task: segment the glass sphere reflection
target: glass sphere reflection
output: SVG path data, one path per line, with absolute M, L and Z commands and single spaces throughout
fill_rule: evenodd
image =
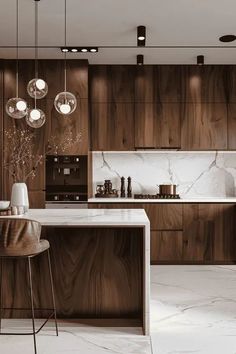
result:
M 34 109 L 29 109 L 26 116 L 26 121 L 29 126 L 33 128 L 39 128 L 43 126 L 46 120 L 46 118 L 45 114 L 41 109 L 37 108 L 32 108 Z
M 77 106 L 77 101 L 75 95 L 69 92 L 60 92 L 55 98 L 54 103 L 55 109 L 61 114 L 68 115 L 74 112 Z
M 20 119 L 24 117 L 27 113 L 27 104 L 25 100 L 21 98 L 17 97 L 16 97 L 8 100 L 6 104 L 6 113 L 11 117 L 15 119 Z
M 29 82 L 27 86 L 27 91 L 30 97 L 38 99 L 42 99 L 43 98 L 47 95 L 48 91 L 48 86 L 46 82 L 43 79 L 35 78 L 30 81 Z

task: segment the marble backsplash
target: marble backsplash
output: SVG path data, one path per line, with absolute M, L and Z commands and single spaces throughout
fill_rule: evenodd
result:
M 133 193 L 145 193 L 154 194 L 158 192 L 157 184 L 176 184 L 178 192 L 182 198 L 201 197 L 232 197 L 236 196 L 236 152 L 178 152 L 174 151 L 170 152 L 158 151 L 151 152 L 141 151 L 135 152 L 93 152 L 93 190 L 95 194 L 97 184 L 103 184 L 105 179 L 111 179 L 114 188 L 120 190 L 120 178 L 131 176 L 132 180 L 132 189 Z

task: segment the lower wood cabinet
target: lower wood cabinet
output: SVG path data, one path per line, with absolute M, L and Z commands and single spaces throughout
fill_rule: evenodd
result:
M 164 203 L 99 203 L 88 205 L 92 208 L 144 208 L 150 220 L 151 234 L 151 264 L 221 264 L 236 263 L 236 224 L 235 211 L 236 205 L 232 204 L 206 204 L 172 203 L 168 204 Z
M 151 263 L 160 262 L 181 262 L 183 255 L 183 231 L 151 231 Z

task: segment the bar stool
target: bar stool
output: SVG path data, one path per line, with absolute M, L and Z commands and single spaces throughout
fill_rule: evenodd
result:
M 54 294 L 53 281 L 49 249 L 51 244 L 46 240 L 40 240 L 41 230 L 41 225 L 38 221 L 24 219 L 8 218 L 0 219 L 0 270 L 1 274 L 0 281 L 0 335 L 33 335 L 34 345 L 34 353 L 37 354 L 36 335 L 44 326 L 50 318 L 54 317 L 56 333 L 58 337 L 58 330 L 56 313 L 55 298 Z M 31 308 L 30 309 L 22 308 L 16 308 L 2 307 L 3 283 L 3 259 L 9 259 L 25 259 L 27 263 Z M 36 309 L 34 306 L 33 294 L 32 271 L 31 263 L 32 259 L 43 253 L 47 253 L 47 258 L 49 274 L 53 309 L 46 309 L 52 312 L 37 331 L 35 327 L 35 310 L 46 310 L 44 309 Z M 2 333 L 1 329 L 2 315 L 2 310 L 31 310 L 33 331 L 28 333 Z

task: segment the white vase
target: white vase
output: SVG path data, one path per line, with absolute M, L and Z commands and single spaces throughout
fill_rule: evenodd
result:
M 29 204 L 28 193 L 27 185 L 24 183 L 14 183 L 12 187 L 11 200 L 11 206 L 22 207 L 24 207 L 24 211 L 27 212 L 29 208 Z

